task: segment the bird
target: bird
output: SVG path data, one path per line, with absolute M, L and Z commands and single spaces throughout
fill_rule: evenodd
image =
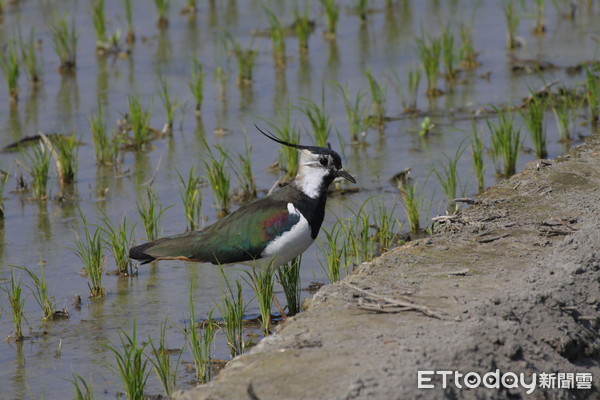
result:
M 299 152 L 299 162 L 297 175 L 289 183 L 264 197 L 247 204 L 209 226 L 199 230 L 162 238 L 132 247 L 129 251 L 129 257 L 144 264 L 157 260 L 179 260 L 210 263 L 219 265 L 238 264 L 248 264 L 254 267 L 279 266 L 287 263 L 303 253 L 315 240 L 323 223 L 329 186 L 338 177 L 356 184 L 355 178 L 343 169 L 340 154 L 329 148 L 289 143 L 254 125 L 260 132 L 268 138 L 282 145 L 296 148 Z

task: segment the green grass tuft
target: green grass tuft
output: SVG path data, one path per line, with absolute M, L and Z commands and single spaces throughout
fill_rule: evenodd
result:
M 202 200 L 202 192 L 200 188 L 201 179 L 195 175 L 193 166 L 189 172 L 187 180 L 184 180 L 182 176 L 178 173 L 179 178 L 182 185 L 180 188 L 180 193 L 185 212 L 185 215 L 187 223 L 187 230 L 192 231 L 198 228 L 200 223 Z
M 519 149 L 521 144 L 520 135 L 520 128 L 515 128 L 514 116 L 511 112 L 495 108 L 498 116 L 498 120 L 496 124 L 489 120 L 486 121 L 491 137 L 492 150 L 491 152 L 496 168 L 497 173 L 506 177 L 514 175 L 516 171 L 516 165 L 519 153 Z M 499 164 L 500 158 L 503 162 L 502 166 Z
M 11 101 L 17 101 L 19 96 L 19 89 L 18 82 L 20 74 L 20 70 L 21 60 L 19 59 L 18 44 L 17 40 L 11 38 L 8 42 L 5 50 L 0 51 L 0 66 L 3 72 L 8 90 L 8 94 Z
M 246 343 L 243 338 L 243 319 L 247 306 L 243 300 L 242 291 L 242 287 L 239 281 L 235 281 L 235 293 L 221 265 L 219 266 L 222 278 L 221 287 L 221 303 L 217 307 L 222 316 L 225 327 L 225 335 L 230 352 L 232 358 L 243 353 L 246 347 Z
M 75 242 L 75 248 L 73 250 L 83 263 L 84 270 L 89 280 L 88 285 L 90 292 L 90 297 L 104 297 L 105 290 L 102 284 L 102 279 L 103 275 L 105 258 L 104 251 L 104 240 L 102 236 L 103 231 L 102 228 L 96 227 L 93 234 L 91 232 L 84 215 L 80 213 L 84 228 L 84 233 L 82 239 L 77 235 Z
M 147 343 L 142 345 L 138 344 L 137 337 L 137 332 L 136 321 L 134 318 L 133 327 L 133 334 L 130 336 L 123 331 L 119 332 L 120 340 L 120 346 L 114 345 L 106 345 L 107 349 L 113 353 L 117 365 L 111 368 L 120 376 L 127 398 L 131 400 L 142 400 L 144 397 L 144 388 L 150 373 L 147 369 L 148 359 L 144 353 Z
M 77 49 L 78 35 L 76 32 L 75 24 L 73 21 L 70 25 L 65 17 L 60 18 L 56 18 L 49 28 L 52 36 L 53 47 L 60 61 L 59 72 L 64 73 L 69 73 L 74 71 L 76 67 Z

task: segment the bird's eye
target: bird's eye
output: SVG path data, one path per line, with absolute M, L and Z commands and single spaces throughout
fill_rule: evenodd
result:
M 319 161 L 322 166 L 327 166 L 328 164 L 328 159 L 324 157 L 319 160 Z

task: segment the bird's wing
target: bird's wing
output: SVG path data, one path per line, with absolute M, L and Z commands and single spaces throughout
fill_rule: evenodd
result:
M 287 202 L 266 197 L 244 206 L 216 223 L 202 230 L 159 239 L 154 242 L 143 245 L 142 253 L 155 259 L 179 259 L 224 264 L 242 262 L 260 258 L 263 251 L 270 241 L 290 230 L 301 218 L 297 212 L 289 213 Z

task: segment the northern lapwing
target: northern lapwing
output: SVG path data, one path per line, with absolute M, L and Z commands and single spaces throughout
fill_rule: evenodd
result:
M 298 149 L 300 153 L 298 173 L 294 179 L 287 185 L 258 200 L 243 206 L 217 222 L 201 230 L 162 238 L 133 247 L 129 250 L 129 256 L 143 264 L 157 260 L 171 259 L 219 264 L 247 263 L 253 266 L 283 265 L 303 253 L 315 241 L 323 221 L 329 186 L 337 176 L 356 184 L 355 179 L 342 168 L 341 159 L 338 153 L 328 148 L 288 143 L 256 127 L 261 133 L 275 142 Z

